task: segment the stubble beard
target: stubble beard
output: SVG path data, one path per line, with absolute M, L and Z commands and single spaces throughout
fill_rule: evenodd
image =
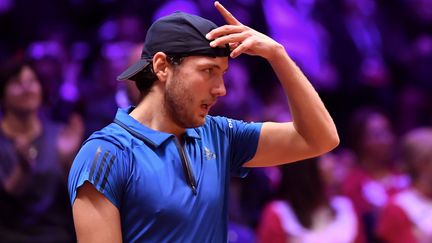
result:
M 193 113 L 193 94 L 189 93 L 191 92 L 185 88 L 182 81 L 175 79 L 167 84 L 166 89 L 164 96 L 164 106 L 168 116 L 174 123 L 183 128 L 192 128 L 197 127 L 203 125 L 204 122 Z

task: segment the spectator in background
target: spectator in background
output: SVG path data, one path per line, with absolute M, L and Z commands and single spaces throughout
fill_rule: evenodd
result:
M 80 93 L 78 89 L 78 83 L 80 79 L 82 64 L 82 56 L 86 55 L 85 49 L 82 45 L 76 44 L 70 47 L 67 43 L 67 38 L 62 32 L 58 33 L 52 32 L 52 37 L 39 41 L 32 42 L 26 49 L 26 56 L 29 60 L 34 68 L 40 80 L 44 85 L 44 103 L 47 115 L 55 121 L 62 122 L 67 122 L 72 114 L 78 112 L 80 101 Z
M 264 210 L 262 215 L 262 219 L 258 228 L 258 242 L 286 243 L 291 242 L 311 243 L 322 242 L 332 243 L 337 242 L 342 243 L 363 242 L 363 237 L 356 213 L 349 199 L 341 196 L 329 196 L 326 192 L 326 187 L 319 168 L 317 158 L 313 158 L 286 165 L 282 167 L 282 178 L 279 191 L 279 199 L 269 203 Z
M 43 87 L 46 100 L 44 103 L 50 107 L 50 111 L 54 114 L 46 114 L 48 115 L 57 118 L 56 119 L 60 117 L 58 113 L 65 111 L 64 107 L 60 108 L 61 100 L 60 88 L 63 83 L 67 56 L 67 48 L 61 41 L 53 39 L 51 40 L 35 41 L 28 46 L 26 55 L 30 61 L 41 82 L 45 84 Z
M 67 173 L 73 158 L 82 140 L 83 126 L 79 116 L 73 116 L 67 126 L 61 126 L 51 121 L 41 113 L 42 99 L 42 86 L 32 67 L 24 62 L 10 61 L 0 65 L 0 86 L 2 115 L 0 119 L 0 238 L 2 242 L 71 242 L 75 241 L 72 221 L 71 208 L 68 204 L 67 189 L 66 185 Z
M 432 127 L 415 129 L 406 134 L 402 141 L 402 156 L 409 170 L 412 181 L 412 186 L 408 189 L 395 195 L 388 203 L 381 214 L 378 226 L 378 234 L 385 242 L 392 243 L 403 243 L 407 242 L 414 243 L 421 243 L 432 242 L 432 147 Z
M 356 156 L 355 163 L 352 168 L 343 184 L 342 190 L 344 194 L 351 198 L 358 213 L 364 225 L 366 231 L 368 242 L 375 242 L 376 238 L 374 234 L 376 223 L 376 218 L 390 196 L 408 186 L 409 182 L 408 177 L 400 172 L 397 167 L 395 161 L 395 135 L 392 130 L 391 122 L 383 113 L 376 109 L 368 108 L 363 108 L 358 110 L 353 114 L 348 133 L 350 147 Z
M 323 155 L 319 158 L 319 168 L 321 172 L 324 182 L 326 185 L 328 195 L 338 195 L 342 194 L 342 190 L 343 184 L 347 178 L 348 174 L 351 170 L 354 163 L 354 156 L 351 150 L 339 147 L 337 150 L 327 153 Z

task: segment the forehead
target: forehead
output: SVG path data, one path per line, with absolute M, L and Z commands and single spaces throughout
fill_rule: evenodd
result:
M 17 82 L 23 79 L 30 78 L 28 77 L 32 78 L 35 75 L 33 71 L 30 67 L 26 66 L 23 66 L 19 68 L 16 73 L 15 73 L 9 77 L 5 85 Z
M 199 67 L 202 66 L 212 66 L 224 70 L 228 69 L 228 57 L 216 57 L 198 56 L 189 56 L 184 59 L 184 63 L 187 65 L 195 65 Z
M 21 78 L 31 76 L 35 76 L 35 74 L 33 70 L 28 66 L 24 66 L 21 70 L 19 75 Z

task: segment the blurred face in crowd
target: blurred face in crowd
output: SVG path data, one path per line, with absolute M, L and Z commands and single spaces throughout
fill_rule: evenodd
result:
M 327 186 L 332 187 L 340 187 L 345 180 L 348 174 L 354 163 L 354 155 L 348 151 L 342 151 L 337 153 L 335 152 L 330 152 L 320 156 L 318 160 L 319 164 L 319 168 L 325 182 Z
M 432 128 L 426 127 L 428 128 L 421 128 L 415 129 L 411 131 L 404 136 L 402 140 L 402 153 L 409 169 L 410 169 L 411 174 L 414 184 L 419 183 L 427 186 L 422 188 L 427 190 L 423 192 L 429 193 L 427 194 L 432 197 L 432 188 L 429 186 L 432 185 Z
M 21 113 L 25 113 L 35 111 L 39 108 L 42 102 L 42 90 L 40 82 L 36 76 L 35 72 L 28 66 L 24 66 L 20 72 L 17 76 L 11 78 L 7 83 L 5 88 L 4 101 L 4 107 L 6 112 L 11 111 Z
M 387 161 L 391 159 L 393 151 L 394 141 L 394 135 L 391 129 L 389 121 L 386 117 L 378 113 L 372 113 L 366 121 L 366 122 L 362 136 L 361 145 L 360 143 L 362 153 L 368 156 L 372 156 L 380 161 Z
M 204 124 L 206 116 L 211 108 L 216 102 L 217 98 L 226 94 L 223 76 L 228 67 L 228 57 L 216 57 L 216 58 L 200 56 L 192 56 L 184 58 L 180 65 L 171 65 L 172 71 L 167 78 L 165 90 L 165 107 L 169 116 L 175 123 L 181 127 L 188 128 L 200 126 Z

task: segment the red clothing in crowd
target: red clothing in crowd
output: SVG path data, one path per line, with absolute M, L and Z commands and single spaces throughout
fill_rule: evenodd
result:
M 414 190 L 410 189 L 402 192 L 396 195 L 389 202 L 383 210 L 380 216 L 378 223 L 377 233 L 379 237 L 389 243 L 428 243 L 432 242 L 432 199 L 423 196 Z
M 258 229 L 258 242 L 286 243 L 291 242 L 313 243 L 316 242 L 326 243 L 337 242 L 343 243 L 364 242 L 364 237 L 359 229 L 360 225 L 356 214 L 349 199 L 342 197 L 335 197 L 331 199 L 331 207 L 334 211 L 334 216 L 328 208 L 322 208 L 317 210 L 314 214 L 313 224 L 311 228 L 305 228 L 298 220 L 288 203 L 281 201 L 273 201 L 264 209 L 261 222 Z

